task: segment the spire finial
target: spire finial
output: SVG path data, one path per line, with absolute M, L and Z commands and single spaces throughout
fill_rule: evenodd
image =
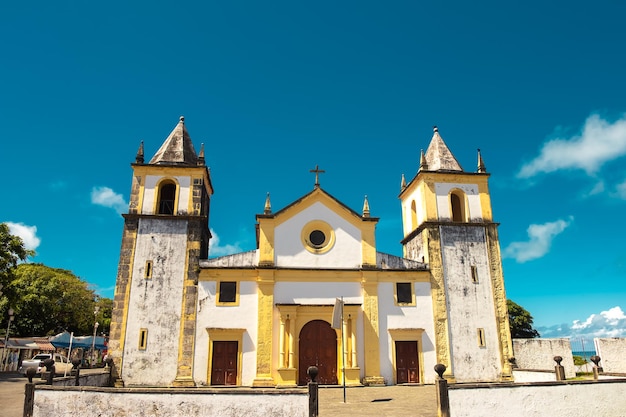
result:
M 182 114 L 179 119 L 181 123 L 182 121 L 184 124 L 184 120 L 185 118 Z
M 405 189 L 407 185 L 406 180 L 404 174 L 402 174 L 401 179 L 401 191 Z
M 268 191 L 267 194 L 264 209 L 264 214 L 271 214 L 271 209 L 270 194 Z
M 477 172 L 480 173 L 486 173 L 486 169 L 481 153 L 480 149 L 479 148 L 477 149 L 478 155 L 478 163 Z
M 370 217 L 370 210 L 367 195 L 365 195 L 363 207 L 363 210 L 362 217 L 366 218 Z
M 205 165 L 205 156 L 204 147 L 204 143 L 201 143 L 200 151 L 198 155 L 198 159 L 197 164 L 198 165 L 200 166 Z
M 139 148 L 136 155 L 136 163 L 139 164 L 143 164 L 144 162 L 144 142 L 142 141 L 141 140 Z
M 426 170 L 428 170 L 428 164 L 423 149 L 421 149 L 420 154 L 420 162 L 419 171 Z
M 320 187 L 319 180 L 319 174 L 321 173 L 325 173 L 325 171 L 324 170 L 320 170 L 317 164 L 316 165 L 315 169 L 310 170 L 311 173 L 315 173 L 315 183 L 314 188 L 318 188 Z
M 433 130 L 436 134 L 438 132 L 438 128 L 435 124 L 433 127 Z

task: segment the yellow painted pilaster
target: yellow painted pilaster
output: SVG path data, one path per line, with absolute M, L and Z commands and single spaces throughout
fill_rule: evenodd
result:
M 274 266 L 274 233 L 275 223 L 274 219 L 259 219 L 259 265 L 268 266 Z
M 376 251 L 375 234 L 375 230 L 376 222 L 363 222 L 362 243 L 362 264 L 365 266 L 376 266 Z
M 435 323 L 435 340 L 437 363 L 441 363 L 447 366 L 446 374 L 447 381 L 454 381 L 454 370 L 450 352 L 449 328 L 444 279 L 444 274 L 439 229 L 435 227 L 423 231 L 426 246 L 428 249 L 428 258 L 431 274 L 431 294 L 433 302 L 433 311 Z
M 260 270 L 257 281 L 258 287 L 258 323 L 257 346 L 257 368 L 256 377 L 253 382 L 253 386 L 258 387 L 268 387 L 276 385 L 272 375 L 272 339 L 273 313 L 274 303 L 273 299 L 274 283 L 274 277 L 273 270 Z
M 365 373 L 364 382 L 367 385 L 375 385 L 384 384 L 384 380 L 380 373 L 380 349 L 379 326 L 378 297 L 378 281 L 375 272 L 363 271 L 362 285 L 363 291 L 363 304 L 364 344 L 365 348 L 364 355 L 364 368 Z

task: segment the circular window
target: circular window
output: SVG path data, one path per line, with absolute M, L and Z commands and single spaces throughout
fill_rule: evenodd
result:
M 335 236 L 332 227 L 326 222 L 319 220 L 315 220 L 306 224 L 303 228 L 301 233 L 301 237 L 304 247 L 310 252 L 317 254 L 325 253 L 331 249 L 334 243 Z
M 318 230 L 314 230 L 314 231 L 310 233 L 309 238 L 310 242 L 315 246 L 319 247 L 323 246 L 324 242 L 325 242 L 326 238 L 325 234 L 322 231 Z

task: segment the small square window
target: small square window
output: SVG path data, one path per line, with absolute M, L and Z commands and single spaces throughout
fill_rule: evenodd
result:
M 475 265 L 472 265 L 471 268 L 471 278 L 473 283 L 477 283 L 479 282 L 477 268 Z
M 402 282 L 400 283 L 396 283 L 396 295 L 398 304 L 413 304 L 412 284 L 407 282 Z
M 218 299 L 219 303 L 235 303 L 237 300 L 237 282 L 219 282 L 219 297 Z
M 141 330 L 140 328 L 139 339 L 139 347 L 138 345 L 139 350 L 146 350 L 147 346 L 147 339 L 148 331 L 146 328 L 142 328 Z
M 145 264 L 144 274 L 144 278 L 146 279 L 150 279 L 152 278 L 153 268 L 153 263 L 151 260 L 147 260 Z
M 479 328 L 477 329 L 478 345 L 480 347 L 484 347 L 486 346 L 485 337 L 485 332 L 483 328 Z

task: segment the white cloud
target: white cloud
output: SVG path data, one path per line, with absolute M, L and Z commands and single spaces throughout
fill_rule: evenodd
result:
M 503 254 L 503 258 L 513 258 L 519 263 L 521 263 L 542 257 L 549 251 L 553 239 L 565 230 L 573 220 L 571 216 L 567 221 L 560 219 L 554 222 L 550 222 L 542 224 L 533 224 L 528 227 L 527 231 L 529 240 L 524 242 L 513 242 L 504 249 Z
M 588 174 L 595 174 L 604 163 L 626 155 L 626 114 L 612 124 L 597 115 L 591 115 L 585 122 L 580 134 L 569 137 L 552 139 L 544 143 L 539 156 L 522 166 L 518 178 L 529 178 L 541 173 L 548 173 L 564 169 L 582 169 Z
M 30 250 L 34 250 L 41 244 L 41 239 L 36 235 L 37 231 L 37 226 L 29 226 L 22 223 L 18 223 L 6 222 L 12 235 L 18 236 L 22 239 L 25 248 Z
M 616 185 L 615 190 L 615 195 L 620 198 L 626 200 L 626 181 Z
M 128 203 L 124 199 L 122 195 L 114 192 L 111 188 L 102 186 L 103 187 L 93 187 L 91 193 L 91 202 L 94 204 L 112 208 L 120 214 L 124 213 L 128 208 Z
M 230 244 L 220 245 L 220 239 L 216 232 L 211 228 L 210 231 L 212 236 L 209 243 L 209 252 L 210 256 L 222 256 L 242 252 L 242 250 L 238 241 L 234 244 Z
M 606 311 L 603 311 L 598 314 L 591 314 L 585 321 L 574 320 L 571 325 L 564 324 L 541 328 L 537 328 L 542 337 L 548 338 L 553 337 L 593 338 L 626 337 L 626 315 L 623 311 L 620 306 L 616 306 Z

